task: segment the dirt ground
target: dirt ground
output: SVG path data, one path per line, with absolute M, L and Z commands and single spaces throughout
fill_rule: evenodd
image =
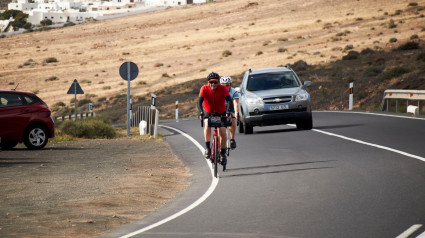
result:
M 161 141 L 121 138 L 112 140 L 91 140 L 49 143 L 44 150 L 36 151 L 30 151 L 21 146 L 9 151 L 0 151 L 0 237 L 95 237 L 135 220 L 140 219 L 152 211 L 160 207 L 189 185 L 189 174 L 183 163 L 174 156 L 165 142 Z

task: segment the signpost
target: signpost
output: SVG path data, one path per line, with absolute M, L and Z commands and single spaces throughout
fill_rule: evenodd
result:
M 351 111 L 353 108 L 353 82 L 350 82 L 349 87 L 350 87 L 349 100 L 349 110 Z
M 122 78 L 127 81 L 127 136 L 131 135 L 130 134 L 130 130 L 131 110 L 130 87 L 130 81 L 135 80 L 133 79 L 137 78 L 139 72 L 138 68 L 136 64 L 132 62 L 125 62 L 120 66 L 119 73 Z
M 74 110 L 75 116 L 75 120 L 77 120 L 77 94 L 84 94 L 84 93 L 81 87 L 76 79 L 75 78 L 72 84 L 67 93 L 68 94 L 74 94 L 75 112 Z

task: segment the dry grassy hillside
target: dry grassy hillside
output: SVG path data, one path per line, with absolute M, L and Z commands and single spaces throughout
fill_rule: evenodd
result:
M 27 33 L 4 38 L 0 38 L 0 88 L 7 89 L 14 88 L 19 83 L 18 89 L 37 92 L 51 107 L 60 101 L 69 106 L 74 96 L 65 94 L 74 79 L 78 80 L 86 94 L 78 99 L 88 97 L 93 101 L 111 101 L 112 97 L 126 93 L 126 82 L 120 78 L 118 71 L 121 64 L 126 61 L 133 61 L 139 66 L 140 72 L 138 78 L 132 81 L 132 96 L 142 95 L 206 76 L 208 72 L 215 71 L 223 75 L 237 75 L 249 68 L 271 67 L 293 63 L 302 60 L 311 65 L 323 66 L 341 59 L 350 50 L 360 51 L 367 48 L 382 51 L 389 51 L 412 39 L 419 42 L 425 38 L 425 0 L 312 0 L 301 1 L 291 0 L 222 0 L 209 4 L 172 8 L 160 12 L 148 13 L 101 21 L 95 21 L 48 31 Z M 52 57 L 58 61 L 46 63 Z

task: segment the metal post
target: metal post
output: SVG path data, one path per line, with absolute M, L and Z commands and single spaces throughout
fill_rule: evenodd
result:
M 398 113 L 398 104 L 399 100 L 397 98 L 396 100 L 396 113 Z
M 130 135 L 130 62 L 127 62 L 127 95 L 127 137 L 131 136 Z
M 390 99 L 387 99 L 387 112 L 389 112 L 389 109 Z
M 154 139 L 156 139 L 157 135 L 158 122 L 159 116 L 159 112 L 156 108 L 155 110 L 155 119 L 154 134 Z
M 75 116 L 75 120 L 77 120 L 77 83 L 78 82 L 74 81 L 74 98 L 75 110 L 74 114 Z
M 349 99 L 349 110 L 351 111 L 353 108 L 353 83 L 352 81 L 349 85 L 350 90 Z
M 178 101 L 176 101 L 176 122 L 179 122 L 178 115 Z

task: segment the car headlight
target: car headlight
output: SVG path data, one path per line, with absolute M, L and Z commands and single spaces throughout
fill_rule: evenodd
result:
M 297 94 L 296 97 L 295 101 L 304 101 L 308 100 L 308 94 L 306 93 L 300 93 L 302 94 Z
M 252 105 L 263 105 L 263 103 L 261 99 L 259 98 L 247 98 L 247 104 Z
M 247 94 L 247 96 L 246 101 L 247 105 L 252 106 L 262 106 L 264 105 L 262 99 L 258 97 L 254 94 Z

